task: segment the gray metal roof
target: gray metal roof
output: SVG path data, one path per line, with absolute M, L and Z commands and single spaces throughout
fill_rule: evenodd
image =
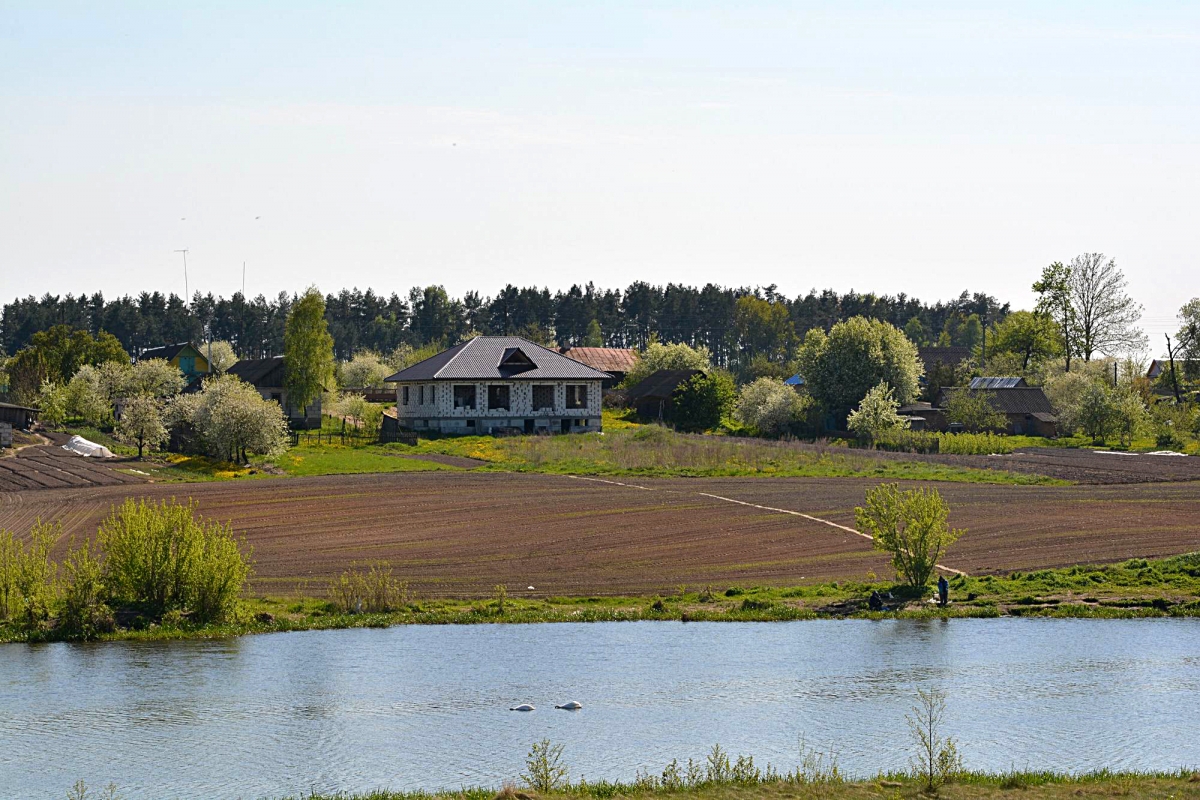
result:
M 978 390 L 986 393 L 995 408 L 1004 414 L 1034 414 L 1041 413 L 1053 416 L 1054 411 L 1048 399 L 1040 387 L 1021 386 L 1007 389 L 988 389 Z M 936 406 L 944 409 L 948 397 L 952 392 L 972 391 L 961 387 L 947 387 L 940 392 Z
M 699 374 L 703 374 L 702 370 L 690 369 L 679 370 L 657 370 L 630 388 L 626 394 L 631 403 L 650 398 L 666 399 L 671 397 L 676 388 L 681 384 Z
M 972 379 L 970 386 L 971 389 L 1008 389 L 1028 386 L 1022 377 L 977 377 Z
M 523 338 L 510 336 L 480 336 L 468 340 L 396 373 L 384 380 L 390 382 L 451 380 L 603 380 L 611 376 Z M 527 364 L 515 354 L 519 350 L 531 363 Z

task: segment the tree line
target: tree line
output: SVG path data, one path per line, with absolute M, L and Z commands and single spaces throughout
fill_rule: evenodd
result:
M 339 361 L 363 351 L 390 352 L 402 345 L 450 344 L 474 334 L 521 335 L 547 345 L 576 346 L 644 347 L 653 339 L 707 347 L 717 366 L 746 368 L 755 356 L 779 363 L 791 359 L 807 330 L 829 330 L 835 323 L 858 316 L 885 321 L 903 329 L 917 344 L 978 346 L 985 326 L 1005 318 L 1010 307 L 985 294 L 964 292 L 952 300 L 927 303 L 903 293 L 891 295 L 826 290 L 788 298 L 773 285 L 762 287 L 654 285 L 638 280 L 624 289 L 599 289 L 591 283 L 552 293 L 547 288 L 507 286 L 490 298 L 473 291 L 455 299 L 441 286 L 414 287 L 406 296 L 348 289 L 325 295 L 325 315 Z M 147 292 L 108 300 L 102 293 L 18 298 L 5 305 L 0 316 L 0 348 L 12 355 L 28 344 L 36 333 L 60 324 L 92 334 L 109 333 L 132 356 L 165 343 L 222 340 L 230 342 L 239 358 L 260 358 L 283 354 L 285 321 L 298 295 L 216 297 L 195 293 L 189 303 L 175 294 Z

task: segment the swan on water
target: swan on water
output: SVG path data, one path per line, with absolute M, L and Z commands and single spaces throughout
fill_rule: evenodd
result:
M 522 704 L 512 707 L 510 707 L 509 711 L 521 711 L 525 712 L 530 711 L 535 711 L 535 706 L 528 704 Z
M 583 708 L 582 704 L 576 701 L 570 701 L 561 705 L 556 705 L 555 709 L 572 710 L 579 710 Z

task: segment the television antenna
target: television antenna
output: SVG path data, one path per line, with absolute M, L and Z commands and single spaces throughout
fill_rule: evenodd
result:
M 177 253 L 182 253 L 183 259 L 183 264 L 185 283 L 185 305 L 189 302 L 190 296 L 188 287 L 187 264 L 186 257 L 189 251 L 187 248 L 173 251 Z

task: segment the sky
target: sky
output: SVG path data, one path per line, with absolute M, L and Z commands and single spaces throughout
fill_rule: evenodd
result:
M 492 294 L 507 283 L 563 289 L 576 282 L 621 288 L 634 281 L 777 287 L 789 297 L 822 288 L 948 299 L 969 288 L 1029 308 L 1032 283 L 1046 264 L 1097 250 L 1115 258 L 1146 311 L 1144 326 L 1159 344 L 1182 303 L 1200 292 L 1200 3 L 678 2 L 452 2 L 22 3 L 0 0 L 0 296 L 185 290 L 182 253 L 187 248 L 188 290 L 228 295 L 244 287 L 250 295 L 358 286 L 389 293 L 438 282 L 453 294 Z

